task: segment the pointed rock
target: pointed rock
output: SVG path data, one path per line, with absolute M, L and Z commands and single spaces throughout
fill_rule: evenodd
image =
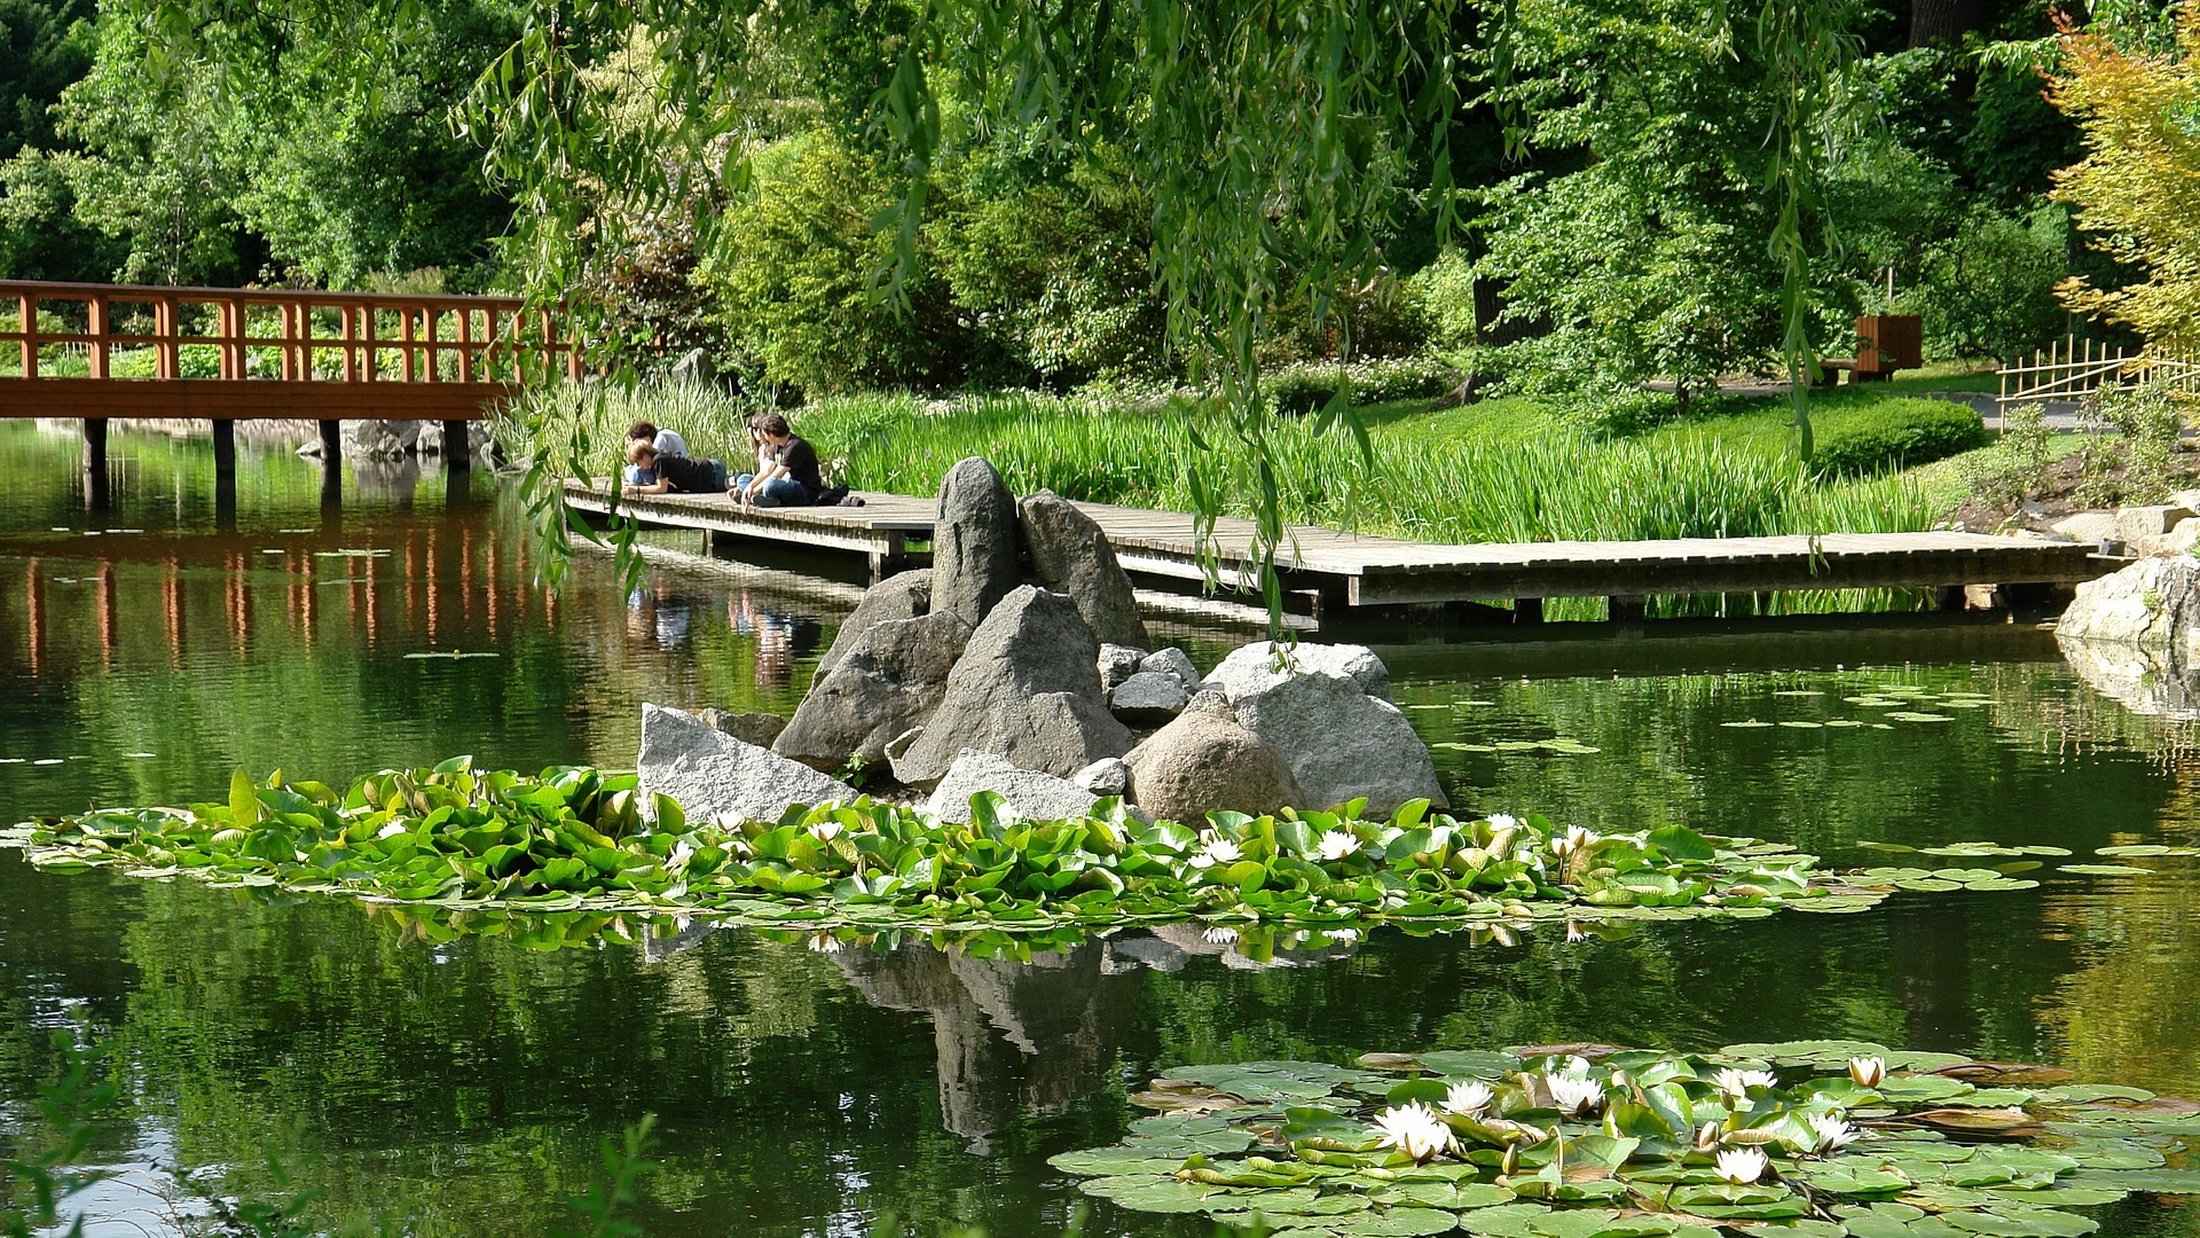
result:
M 1098 677 L 1098 645 L 1069 597 L 1024 585 L 1005 597 L 972 635 L 966 649 L 949 676 L 943 698 L 923 732 L 895 764 L 896 776 L 912 785 L 929 786 L 944 776 L 964 749 L 1001 756 L 1019 767 L 1064 777 L 1105 756 L 1120 756 L 1131 747 L 1131 732 L 1110 714 Z
M 959 462 L 944 477 L 939 495 L 934 532 L 930 611 L 954 611 L 974 627 L 979 626 L 993 607 L 1021 581 L 1022 548 L 1015 499 L 990 463 L 973 456 Z
M 1090 629 L 1101 642 L 1143 648 L 1151 647 L 1129 580 L 1101 528 L 1073 504 L 1050 491 L 1044 490 L 1025 498 L 1019 506 L 1023 539 L 1037 581 L 1042 587 L 1071 596 Z

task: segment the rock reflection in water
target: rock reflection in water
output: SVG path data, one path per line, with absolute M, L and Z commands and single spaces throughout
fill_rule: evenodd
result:
M 2200 719 L 2200 667 L 2185 666 L 2175 647 L 2151 647 L 2129 642 L 2103 641 L 2059 634 L 2056 639 L 2068 663 L 2092 688 L 2136 713 L 2179 720 Z
M 393 510 L 403 511 L 412 509 L 421 477 L 421 468 L 417 457 L 407 454 L 388 458 L 352 457 L 351 464 L 355 489 L 359 499 L 385 503 Z
M 992 1136 L 1018 1114 L 1042 1118 L 1064 1113 L 1079 1099 L 1099 1090 L 1114 1065 L 1121 1038 L 1136 1018 L 1144 969 L 1179 972 L 1195 957 L 1214 957 L 1234 971 L 1303 966 L 1347 957 L 1357 949 L 1356 934 L 1346 943 L 1255 957 L 1243 951 L 1235 931 L 1187 924 L 1136 929 L 1023 958 L 981 957 L 915 940 L 883 948 L 825 946 L 851 986 L 875 1007 L 927 1015 L 934 1029 L 942 1123 L 980 1155 L 990 1152 Z M 643 937 L 644 959 L 654 964 L 689 948 L 722 926 L 701 921 L 666 937 Z

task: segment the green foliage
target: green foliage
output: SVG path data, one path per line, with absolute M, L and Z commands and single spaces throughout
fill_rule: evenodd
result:
M 638 1238 L 646 1231 L 621 1214 L 640 1201 L 639 1184 L 646 1176 L 660 1171 L 661 1166 L 648 1158 L 656 1117 L 650 1113 L 626 1129 L 619 1144 L 606 1137 L 601 1142 L 602 1171 L 586 1195 L 571 1201 L 570 1207 L 586 1224 L 580 1231 L 557 1230 L 559 1238 Z
M 1212 813 L 1200 829 L 1142 821 L 1106 798 L 1086 818 L 1026 822 L 993 791 L 972 796 L 970 825 L 956 825 L 908 808 L 870 802 L 791 809 L 779 820 L 686 821 L 678 803 L 638 791 L 635 776 L 556 767 L 535 778 L 475 770 L 461 757 L 433 769 L 369 774 L 341 794 L 321 784 L 233 776 L 228 801 L 177 809 L 113 809 L 24 826 L 8 835 L 44 870 L 65 872 L 112 864 L 143 877 L 189 876 L 218 887 L 266 886 L 452 909 L 714 912 L 762 925 L 879 930 L 951 925 L 1039 930 L 1163 919 L 1326 924 L 1394 921 L 1458 927 L 1522 926 L 1532 921 L 1757 916 L 1797 903 L 1863 907 L 1886 895 L 1812 872 L 1815 858 L 1751 839 L 1708 839 L 1682 827 L 1600 836 L 1535 817 L 1456 820 L 1413 800 L 1387 819 L 1363 819 L 1359 800 L 1328 812 Z
M 1968 405 L 1936 400 L 1900 399 L 1857 405 L 1819 414 L 1816 466 L 1831 475 L 1863 476 L 1893 469 L 1913 467 L 1988 445 L 1993 440 L 1978 413 Z
M 2004 410 L 2004 427 L 2000 439 L 1972 465 L 1970 480 L 1972 489 L 1984 500 L 2000 508 L 2010 508 L 2042 487 L 2051 457 L 2052 431 L 2046 421 L 2045 405 L 2035 403 L 2012 406 Z
M 815 133 L 788 141 L 758 159 L 751 192 L 729 206 L 712 249 L 695 278 L 709 291 L 733 348 L 757 358 L 771 377 L 820 394 L 862 385 L 946 385 L 959 376 L 954 364 L 967 345 L 945 296 L 946 288 L 922 265 L 904 282 L 905 307 L 875 296 L 873 274 L 892 257 L 892 237 L 870 231 L 870 220 L 895 200 L 892 174 L 827 134 Z
M 36 1109 L 46 1127 L 44 1145 L 36 1153 L 0 1162 L 0 1233 L 16 1238 L 63 1233 L 72 1238 L 82 1233 L 82 1218 L 74 1219 L 65 1231 L 57 1229 L 62 1220 L 60 1206 L 72 1194 L 92 1184 L 98 1177 L 73 1170 L 105 1128 L 104 1116 L 119 1096 L 118 1084 L 105 1076 L 102 1051 L 80 1045 L 67 1029 L 55 1029 L 51 1040 L 62 1068 L 58 1078 L 39 1087 Z
M 2133 1192 L 2200 1194 L 2200 1172 L 2160 1168 L 2193 1125 L 2175 1102 L 2151 1113 L 2130 1108 L 2156 1098 L 2141 1088 L 2060 1084 L 2070 1072 L 1833 1040 L 1729 1046 L 1711 1055 L 1581 1045 L 1593 1061 L 1556 1046 L 1363 1054 L 1356 1069 L 1311 1062 L 1269 1060 L 1178 1068 L 1134 1099 L 1163 1112 L 1139 1121 L 1121 1144 L 1055 1156 L 1050 1163 L 1083 1179 L 1082 1190 L 1135 1211 L 1266 1218 L 1312 1238 L 1469 1232 L 1515 1238 L 1608 1234 L 1710 1238 L 1722 1230 L 1795 1229 L 1828 1238 L 1969 1233 L 2075 1238 L 2099 1227 L 2078 1209 L 2116 1201 Z
M 2044 346 L 2063 332 L 2068 320 L 2054 290 L 2067 274 L 2068 219 L 2059 208 L 2042 208 L 2027 223 L 1985 207 L 1974 207 L 1964 215 L 1953 238 L 1930 249 L 1922 286 L 1908 301 L 1922 315 L 1930 346 L 1950 354 L 2014 360 Z
M 1357 406 L 1437 399 L 1457 390 L 1463 377 L 1447 363 L 1432 359 L 1396 359 L 1335 364 L 1301 363 L 1275 371 L 1262 379 L 1265 392 L 1277 413 L 1303 417 L 1317 412 L 1343 393 Z
M 252 10 L 226 10 L 198 25 L 199 58 L 166 60 L 158 35 L 124 5 L 103 11 L 86 42 L 96 48 L 88 72 L 60 96 L 54 148 L 42 158 L 69 186 L 68 217 L 125 249 L 111 275 L 143 281 L 233 283 L 271 278 L 354 285 L 371 272 L 442 268 L 461 287 L 480 287 L 490 268 L 489 240 L 507 225 L 510 206 L 485 188 L 476 154 L 450 136 L 450 109 L 493 53 L 516 34 L 517 10 L 500 2 L 449 1 L 410 7 L 368 38 L 354 38 L 353 23 L 322 23 Z M 161 67 L 148 83 L 148 61 Z
M 2176 488 L 2183 475 L 2174 465 L 2185 425 L 2181 409 L 2168 384 L 2158 380 L 2130 387 L 2110 386 L 2098 389 L 2089 401 L 2089 415 L 2113 427 L 2125 438 L 2127 449 L 2124 465 L 2124 493 L 2128 500 L 2145 503 L 2158 502 Z

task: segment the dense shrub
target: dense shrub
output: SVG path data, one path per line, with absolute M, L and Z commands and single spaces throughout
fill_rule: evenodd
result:
M 1404 358 L 1347 363 L 1303 363 L 1284 367 L 1263 381 L 1264 393 L 1279 414 L 1305 415 L 1326 406 L 1336 393 L 1340 383 L 1349 383 L 1353 404 L 1366 405 L 1413 399 L 1436 399 L 1456 389 L 1462 377 L 1450 364 L 1434 358 Z
M 2068 220 L 2061 208 L 2044 208 L 2023 222 L 1982 205 L 1968 211 L 1953 238 L 1928 253 L 1924 285 L 1915 302 L 1923 317 L 1929 348 L 1942 354 L 2013 359 L 2043 346 L 2064 332 L 2068 319 L 2054 289 L 2067 273 Z
M 1969 406 L 1945 401 L 1910 399 L 1880 401 L 1848 409 L 1835 404 L 1821 410 L 1815 418 L 1816 463 L 1823 472 L 1844 476 L 1863 476 L 1895 468 L 1916 466 L 1987 445 L 1992 440 L 1978 413 Z

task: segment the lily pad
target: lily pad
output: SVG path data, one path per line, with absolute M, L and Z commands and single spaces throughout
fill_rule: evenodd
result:
M 2096 876 L 2128 876 L 2153 875 L 2157 870 L 2133 866 L 2096 864 L 2069 864 L 2060 866 L 2057 871 L 2065 874 Z

